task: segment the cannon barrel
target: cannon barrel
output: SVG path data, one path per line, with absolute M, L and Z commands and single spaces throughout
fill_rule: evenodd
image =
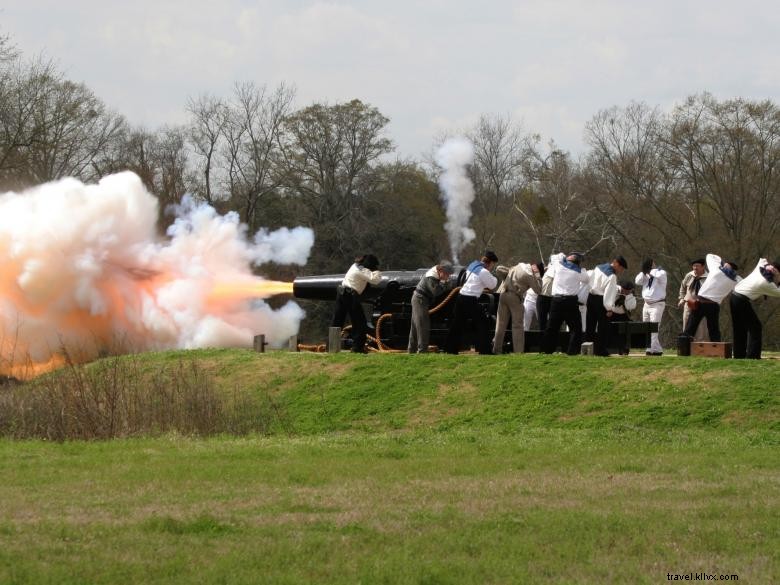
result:
M 304 276 L 295 279 L 293 283 L 293 294 L 296 298 L 312 300 L 335 300 L 337 296 L 337 289 L 344 278 L 344 274 L 334 274 L 330 275 Z M 368 286 L 362 296 L 363 300 L 370 301 L 378 298 L 386 291 L 404 289 L 409 289 L 409 295 L 428 269 L 422 268 L 417 270 L 407 271 L 382 271 L 382 281 L 377 285 Z M 451 278 L 454 284 L 457 280 L 457 270 Z

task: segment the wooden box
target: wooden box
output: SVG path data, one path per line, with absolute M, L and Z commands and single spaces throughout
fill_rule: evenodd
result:
M 732 344 L 729 342 L 691 342 L 691 356 L 715 357 L 728 358 L 732 358 Z

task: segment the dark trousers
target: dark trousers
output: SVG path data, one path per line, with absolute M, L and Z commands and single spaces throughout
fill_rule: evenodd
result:
M 539 329 L 542 331 L 546 331 L 553 296 L 538 295 L 537 300 L 537 316 L 539 324 Z
M 733 331 L 733 358 L 738 359 L 760 359 L 762 346 L 762 325 L 752 306 L 750 299 L 743 295 L 732 292 L 730 303 Z
M 450 326 L 445 347 L 446 353 L 457 354 L 461 346 L 463 334 L 469 330 L 474 331 L 475 336 L 474 341 L 475 349 L 481 354 L 492 354 L 492 349 L 488 335 L 488 317 L 479 302 L 477 297 L 460 295 L 459 293 L 455 301 L 453 321 Z
M 616 327 L 609 327 L 609 328 L 610 335 L 608 337 L 610 346 L 618 348 L 618 353 L 621 355 L 627 355 L 629 352 L 629 341 L 626 335 L 619 335 Z M 608 319 L 610 324 L 620 322 L 630 321 L 629 317 L 624 313 L 613 313 L 612 317 Z
M 582 326 L 577 295 L 564 297 L 552 297 L 549 319 L 545 330 L 543 347 L 543 351 L 549 354 L 554 352 L 557 346 L 561 325 L 565 322 L 570 331 L 569 344 L 567 351 L 569 355 L 579 354 L 582 340 Z
M 337 296 L 335 310 L 332 322 L 332 327 L 343 327 L 347 316 L 349 316 L 352 327 L 351 331 L 353 340 L 352 351 L 361 353 L 365 351 L 365 347 L 367 328 L 366 318 L 360 300 L 360 296 L 356 292 L 349 289 L 344 289 L 339 291 Z
M 592 293 L 588 295 L 587 304 L 586 322 L 585 341 L 594 343 L 594 354 L 603 356 L 608 355 L 607 345 L 609 330 L 609 321 L 606 310 L 603 303 L 603 295 L 596 295 Z
M 694 337 L 696 331 L 701 321 L 706 318 L 709 337 L 711 342 L 721 342 L 721 334 L 719 326 L 719 320 L 720 304 L 713 302 L 704 302 L 700 301 L 698 307 L 690 313 L 683 334 L 689 337 Z

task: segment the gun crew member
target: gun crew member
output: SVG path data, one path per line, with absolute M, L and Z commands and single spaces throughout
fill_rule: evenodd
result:
M 541 280 L 538 265 L 521 262 L 512 267 L 498 266 L 496 272 L 500 275 L 506 275 L 497 292 L 500 292 L 495 333 L 493 341 L 493 353 L 498 354 L 502 353 L 504 337 L 508 322 L 511 317 L 513 353 L 524 353 L 524 319 L 525 315 L 524 298 L 529 289 L 539 293 L 541 289 Z
M 379 259 L 371 253 L 356 258 L 354 262 L 347 272 L 338 289 L 335 310 L 332 322 L 333 327 L 344 327 L 346 316 L 349 316 L 352 327 L 351 335 L 353 342 L 351 351 L 357 353 L 365 353 L 365 347 L 367 327 L 366 318 L 361 302 L 361 296 L 368 285 L 377 285 L 381 282 L 382 274 L 378 271 L 379 265 Z
M 444 260 L 427 271 L 417 285 L 411 299 L 412 314 L 408 348 L 408 353 L 427 353 L 430 335 L 430 320 L 429 311 L 434 300 L 453 287 L 449 279 L 453 272 L 453 267 L 450 262 Z
M 681 283 L 678 295 L 678 307 L 683 307 L 683 330 L 685 330 L 690 314 L 697 298 L 701 286 L 708 276 L 706 269 L 706 262 L 704 258 L 692 260 L 691 265 L 692 270 L 685 275 Z M 708 338 L 704 322 L 700 322 L 694 336 L 694 341 L 706 341 Z
M 740 279 L 736 272 L 738 268 L 733 262 L 725 262 L 718 256 L 714 254 L 707 254 L 706 263 L 709 275 L 699 291 L 695 306 L 690 315 L 683 334 L 692 337 L 702 319 L 706 319 L 710 342 L 721 342 L 721 335 L 719 324 L 720 304 L 726 296 L 730 294 Z
M 457 296 L 455 303 L 453 321 L 449 330 L 446 345 L 446 352 L 452 354 L 457 354 L 460 348 L 461 338 L 467 327 L 469 319 L 475 332 L 475 347 L 480 354 L 492 354 L 488 332 L 488 316 L 480 305 L 478 300 L 485 289 L 494 289 L 497 285 L 497 279 L 491 273 L 498 261 L 496 254 L 488 249 L 480 260 L 475 260 L 467 266 L 466 278 Z
M 611 262 L 602 264 L 590 271 L 590 289 L 587 302 L 586 327 L 585 340 L 594 342 L 594 354 L 600 356 L 609 356 L 607 347 L 609 320 L 614 310 L 618 291 L 617 278 L 627 267 L 627 261 L 621 256 L 616 256 Z
M 588 272 L 580 266 L 584 255 L 577 253 L 571 253 L 560 262 L 551 266 L 550 270 L 554 270 L 550 314 L 544 338 L 544 352 L 550 354 L 556 350 L 561 324 L 565 322 L 570 332 L 567 354 L 572 355 L 579 354 L 582 340 L 582 329 L 578 298 L 578 293 L 581 284 L 588 282 Z
M 643 261 L 642 270 L 635 278 L 635 284 L 642 287 L 642 296 L 644 303 L 642 314 L 642 321 L 658 323 L 659 331 L 665 307 L 667 280 L 667 272 L 656 265 L 652 257 Z M 646 355 L 659 356 L 664 352 L 659 340 L 659 333 L 655 332 L 650 335 L 651 341 L 650 346 L 646 350 Z
M 760 359 L 762 347 L 762 325 L 751 303 L 762 296 L 780 297 L 780 262 L 776 261 L 770 264 L 767 260 L 761 258 L 752 273 L 735 285 L 730 301 L 733 331 L 733 355 L 735 359 Z

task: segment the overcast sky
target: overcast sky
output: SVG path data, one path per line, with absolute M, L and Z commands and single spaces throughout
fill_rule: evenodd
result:
M 583 125 L 602 109 L 639 100 L 666 110 L 689 95 L 707 90 L 719 98 L 779 99 L 780 93 L 780 4 L 771 1 L 733 0 L 576 1 L 572 0 L 369 0 L 365 1 L 197 0 L 0 0 L 0 34 L 6 34 L 27 57 L 42 53 L 54 59 L 71 80 L 83 81 L 105 102 L 135 124 L 151 127 L 184 122 L 187 98 L 203 93 L 226 97 L 237 80 L 274 86 L 283 81 L 296 87 L 296 106 L 303 107 L 317 100 L 332 103 L 358 98 L 372 105 L 391 119 L 388 133 L 400 155 L 416 157 L 429 150 L 435 135 L 471 125 L 482 114 L 509 114 L 526 128 L 576 155 L 583 151 Z

